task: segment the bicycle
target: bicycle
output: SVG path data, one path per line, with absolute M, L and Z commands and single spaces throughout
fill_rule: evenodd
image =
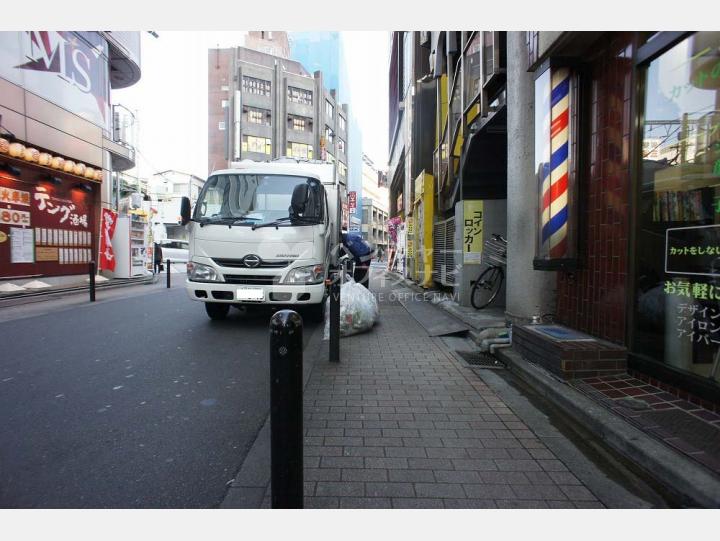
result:
M 479 310 L 488 306 L 495 300 L 502 286 L 504 279 L 504 272 L 503 267 L 506 266 L 507 256 L 507 240 L 500 235 L 496 234 L 492 234 L 492 238 L 487 240 L 484 244 L 483 261 L 489 266 L 482 272 L 474 283 L 471 292 L 471 303 L 474 308 Z

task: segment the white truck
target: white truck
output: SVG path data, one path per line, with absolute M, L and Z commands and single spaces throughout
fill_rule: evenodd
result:
M 268 305 L 287 305 L 317 321 L 322 321 L 327 291 L 326 280 L 329 268 L 336 264 L 340 244 L 341 202 L 345 197 L 346 186 L 339 180 L 335 164 L 322 162 L 283 158 L 269 162 L 233 162 L 230 169 L 215 171 L 209 176 L 192 211 L 189 199 L 183 198 L 181 206 L 181 223 L 187 227 L 189 234 L 189 255 L 187 270 L 186 290 L 191 299 L 204 303 L 208 316 L 214 320 L 225 319 L 231 306 Z

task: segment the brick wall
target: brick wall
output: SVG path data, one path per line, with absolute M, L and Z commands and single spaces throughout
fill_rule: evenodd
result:
M 589 146 L 586 150 L 586 164 L 579 176 L 579 219 L 578 232 L 580 269 L 573 273 L 558 273 L 557 317 L 561 323 L 613 342 L 623 344 L 625 335 L 629 221 L 630 169 L 630 144 L 631 120 L 630 113 L 632 60 L 631 56 L 631 34 L 614 32 L 607 34 L 592 47 L 591 74 L 587 90 L 590 95 L 589 117 L 579 122 L 590 122 Z

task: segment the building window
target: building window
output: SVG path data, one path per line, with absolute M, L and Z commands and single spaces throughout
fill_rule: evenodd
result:
M 345 180 L 347 177 L 347 165 L 342 162 L 338 161 L 338 172 L 341 179 Z
M 307 117 L 300 116 L 294 115 L 288 115 L 288 127 L 295 131 L 312 131 L 312 119 Z
M 325 112 L 327 120 L 335 118 L 334 117 L 334 107 L 330 101 L 326 100 L 325 105 Z
M 270 110 L 252 107 L 247 106 L 242 108 L 245 113 L 246 121 L 251 124 L 267 125 L 271 125 L 271 114 Z
M 242 136 L 242 152 L 254 152 L 268 155 L 272 155 L 272 146 L 271 139 L 267 138 L 258 137 L 247 135 Z
M 312 91 L 295 87 L 288 86 L 287 93 L 287 98 L 290 102 L 302 104 L 307 105 L 312 105 Z
M 221 108 L 227 108 L 229 103 L 228 100 L 224 99 L 222 100 L 221 101 Z
M 346 119 L 342 116 L 339 115 L 338 118 L 339 131 L 346 132 L 347 130 L 346 123 Z
M 345 142 L 342 138 L 338 138 L 338 142 L 337 144 L 339 153 L 340 152 L 345 153 Z
M 247 76 L 243 76 L 242 83 L 242 90 L 246 93 L 265 96 L 271 96 L 271 82 L 261 79 Z
M 336 161 L 335 157 L 330 152 L 326 152 L 326 160 L 324 160 L 331 163 L 335 163 Z
M 720 371 L 715 369 L 720 340 L 720 288 L 717 281 L 720 274 L 720 95 L 720 62 L 717 55 L 720 39 L 719 32 L 697 32 L 651 61 L 640 73 L 640 79 L 644 79 L 645 94 L 641 130 L 642 144 L 638 146 L 636 179 L 639 184 L 635 258 L 636 280 L 634 329 L 632 349 L 644 357 L 699 377 L 720 380 Z
M 226 129 L 226 125 L 225 121 L 219 121 L 218 124 L 218 130 L 223 131 Z
M 299 143 L 293 142 L 288 142 L 287 147 L 287 155 L 292 157 L 313 160 L 313 146 L 308 144 Z
M 328 144 L 329 144 L 333 145 L 335 141 L 335 135 L 332 129 L 327 126 L 325 128 L 325 138 Z
M 577 249 L 576 232 L 575 178 L 577 117 L 576 113 L 577 77 L 569 67 L 552 66 L 537 77 L 535 83 L 535 169 L 537 180 L 539 204 L 538 231 L 536 254 L 534 265 L 537 270 L 553 270 L 574 265 Z

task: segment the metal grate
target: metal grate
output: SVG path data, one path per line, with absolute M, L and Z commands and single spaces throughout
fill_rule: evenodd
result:
M 433 227 L 433 279 L 443 285 L 449 286 L 455 283 L 454 237 L 455 233 L 455 217 L 443 221 L 435 223 Z
M 505 364 L 490 354 L 478 351 L 463 351 L 457 350 L 456 353 L 466 361 L 470 365 L 491 369 L 502 369 L 506 368 Z

